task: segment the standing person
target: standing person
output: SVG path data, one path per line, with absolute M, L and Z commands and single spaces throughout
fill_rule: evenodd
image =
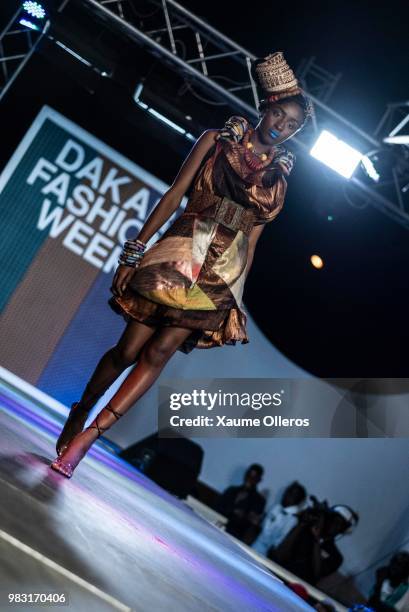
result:
M 251 535 L 252 526 L 260 522 L 266 501 L 264 497 L 257 491 L 257 487 L 261 480 L 264 472 L 263 467 L 259 464 L 253 464 L 246 470 L 242 485 L 228 487 L 222 494 L 217 503 L 216 510 L 228 518 L 228 522 L 226 525 L 226 531 L 237 538 L 248 543 L 247 537 Z
M 297 525 L 298 521 L 298 514 L 304 509 L 304 505 L 306 498 L 306 490 L 302 485 L 295 481 L 286 488 L 282 496 L 281 503 L 275 504 L 267 513 L 262 524 L 262 529 L 256 540 L 252 545 L 255 550 L 261 554 L 267 556 L 268 551 L 272 548 L 276 548 L 284 539 L 291 529 Z
M 253 63 L 253 73 L 263 98 L 259 106 L 260 118 L 254 129 L 245 117 L 232 116 L 222 129 L 208 129 L 198 139 L 183 164 L 175 180 L 148 218 L 136 239 L 126 240 L 113 281 L 109 305 L 126 319 L 127 325 L 119 341 L 102 356 L 79 401 L 74 403 L 57 443 L 58 457 L 50 466 L 68 478 L 97 438 L 111 427 L 151 386 L 176 350 L 188 353 L 194 348 L 209 348 L 238 342 L 247 343 L 246 316 L 241 307 L 244 283 L 252 263 L 256 244 L 266 223 L 271 222 L 282 209 L 287 185 L 285 177 L 290 174 L 294 157 L 282 144 L 300 131 L 312 113 L 312 107 L 284 58 L 281 51 Z M 83 430 L 90 409 L 124 370 L 135 363 L 136 365 L 90 426 Z M 154 245 L 146 250 L 146 244 L 178 208 L 186 193 L 190 196 L 185 210 Z

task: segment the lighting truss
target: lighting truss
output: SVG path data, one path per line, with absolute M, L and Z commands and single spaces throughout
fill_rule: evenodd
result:
M 375 131 L 375 136 L 381 140 L 383 144 L 382 147 L 370 153 L 368 158 L 381 157 L 389 154 L 390 160 L 388 171 L 384 176 L 380 175 L 377 187 L 381 190 L 394 194 L 394 201 L 401 215 L 407 216 L 409 211 L 409 100 L 401 102 L 388 104 L 386 110 L 379 123 Z
M 401 130 L 407 126 L 406 131 L 408 131 L 409 126 L 406 125 L 409 123 L 409 100 L 397 103 L 389 103 L 386 110 L 377 127 L 375 133 L 377 136 L 385 134 L 389 137 L 397 136 Z
M 256 56 L 226 36 L 173 0 L 146 0 L 145 5 L 152 10 L 138 15 L 139 4 L 131 0 L 81 0 L 82 5 L 104 23 L 110 23 L 112 28 L 132 39 L 179 73 L 191 87 L 201 92 L 206 91 L 209 103 L 224 104 L 256 121 L 258 117 L 257 108 L 259 102 L 255 86 L 250 74 L 250 65 Z M 377 135 L 368 134 L 332 108 L 327 103 L 341 76 L 331 74 L 317 65 L 314 57 L 302 63 L 295 73 L 314 103 L 316 113 L 314 119 L 292 140 L 303 152 L 308 154 L 321 132 L 326 128 L 337 134 L 337 126 L 343 134 L 350 132 L 354 137 L 354 145 L 364 153 L 386 146 L 377 139 Z M 347 181 L 350 194 L 346 201 L 351 202 L 351 192 L 405 227 L 409 229 L 409 208 L 403 200 L 404 192 L 397 190 L 396 185 L 386 185 L 381 181 L 368 184 L 355 175 Z M 72 0 L 63 0 L 64 6 Z
M 90 13 L 101 23 L 119 36 L 125 36 L 137 43 L 180 75 L 191 90 L 203 96 L 204 91 L 209 104 L 223 104 L 237 113 L 241 112 L 256 122 L 258 118 L 258 99 L 255 85 L 250 75 L 250 65 L 256 56 L 245 49 L 173 0 L 145 0 L 144 7 L 150 8 L 141 15 L 141 3 L 134 0 L 60 0 L 59 12 L 63 12 L 66 6 L 72 2 Z M 303 63 L 295 73 L 315 104 L 316 113 L 314 118 L 292 141 L 300 150 L 308 154 L 321 132 L 327 129 L 345 140 L 348 133 L 354 138 L 351 144 L 364 154 L 388 146 L 378 139 L 378 131 L 373 135 L 368 134 L 329 106 L 327 102 L 339 80 L 341 75 L 332 75 L 317 65 L 314 57 Z M 409 180 L 403 185 L 407 161 L 396 146 L 397 168 L 394 181 L 366 182 L 357 177 L 357 173 L 347 180 L 348 190 L 396 221 L 409 229 L 409 202 L 404 201 L 409 195 Z M 351 202 L 351 192 L 347 200 Z
M 49 21 L 40 22 L 34 23 L 23 7 L 20 7 L 3 30 L 0 33 L 0 102 L 34 52 L 40 40 L 46 33 L 49 27 Z

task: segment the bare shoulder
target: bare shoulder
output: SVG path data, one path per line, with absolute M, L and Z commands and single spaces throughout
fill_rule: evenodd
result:
M 207 135 L 209 137 L 213 137 L 218 134 L 219 134 L 220 130 L 215 128 L 209 128 L 203 132 L 203 135 Z
M 201 141 L 204 143 L 208 144 L 212 144 L 216 142 L 217 138 L 220 133 L 220 130 L 212 128 L 204 131 L 201 135 L 198 140 L 198 142 Z
M 208 129 L 202 133 L 193 146 L 185 160 L 170 189 L 175 194 L 181 197 L 185 194 L 196 174 L 206 154 L 216 142 L 219 130 L 215 129 Z
M 220 132 L 216 129 L 207 129 L 202 133 L 196 141 L 191 151 L 192 154 L 195 155 L 203 156 L 216 142 Z

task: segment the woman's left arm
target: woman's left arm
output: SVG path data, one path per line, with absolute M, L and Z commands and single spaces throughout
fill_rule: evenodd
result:
M 245 272 L 245 277 L 247 278 L 250 269 L 253 261 L 255 249 L 258 240 L 265 226 L 264 224 L 260 224 L 253 227 L 249 236 L 249 244 L 247 264 Z

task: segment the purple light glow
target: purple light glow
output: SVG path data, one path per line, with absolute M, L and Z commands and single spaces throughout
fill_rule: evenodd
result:
M 276 579 L 226 536 L 192 513 L 191 509 L 162 489 L 120 458 L 110 455 L 102 449 L 94 448 L 89 454 L 103 465 L 128 481 L 138 485 L 135 491 L 122 486 L 125 503 L 128 495 L 130 504 L 134 504 L 136 498 L 143 517 L 146 509 L 150 518 L 158 528 L 154 531 L 147 525 L 143 525 L 122 508 L 116 508 L 94 495 L 75 481 L 68 481 L 52 471 L 53 482 L 59 482 L 63 487 L 68 487 L 74 496 L 85 504 L 91 503 L 109 515 L 116 514 L 118 524 L 127 525 L 136 544 L 144 541 L 149 546 L 159 545 L 157 553 L 161 550 L 163 555 L 171 554 L 175 562 L 194 566 L 199 579 L 205 575 L 209 583 L 222 585 L 220 591 L 227 591 L 233 600 L 241 599 L 244 609 L 271 610 L 272 581 Z M 18 416 L 21 421 L 35 425 L 42 430 L 54 436 L 59 432 L 60 426 L 53 423 L 36 412 L 1 394 L 0 399 L 8 411 Z M 282 590 L 281 597 L 285 597 L 289 608 L 293 606 L 300 610 L 300 599 L 288 589 L 277 583 L 277 589 Z M 168 504 L 155 503 L 151 496 L 159 497 Z M 182 510 L 188 515 L 186 521 L 176 512 Z M 254 580 L 259 588 L 258 594 L 254 589 Z M 24 468 L 27 468 L 27 456 L 24 461 Z M 29 463 L 33 464 L 38 463 L 34 459 Z

